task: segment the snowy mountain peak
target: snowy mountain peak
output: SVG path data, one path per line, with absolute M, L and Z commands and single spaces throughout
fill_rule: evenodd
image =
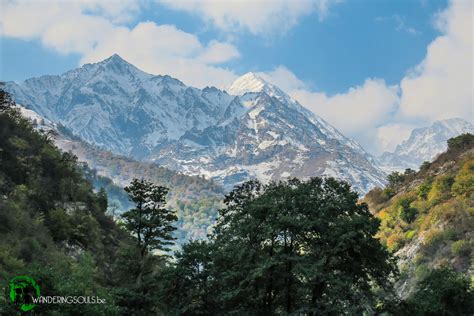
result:
M 239 96 L 243 96 L 248 93 L 261 94 L 263 93 L 269 96 L 277 99 L 281 102 L 300 111 L 302 107 L 291 97 L 277 86 L 263 79 L 261 75 L 252 72 L 248 72 L 234 81 L 226 90 L 230 95 Z
M 438 154 L 445 150 L 447 139 L 468 132 L 472 133 L 474 130 L 474 126 L 466 120 L 459 118 L 453 118 L 449 119 L 441 120 L 433 122 L 431 126 L 414 129 L 409 138 L 396 147 L 395 154 L 416 155 L 425 160 L 431 160 Z
M 329 124 L 301 105 L 279 88 L 263 79 L 259 74 L 248 73 L 236 80 L 228 89 L 234 96 L 212 87 L 203 90 L 186 86 L 179 80 L 166 75 L 154 75 L 143 72 L 116 54 L 101 62 L 86 65 L 58 76 L 45 76 L 25 81 L 21 84 L 6 82 L 6 88 L 14 97 L 16 101 L 55 123 L 60 123 L 87 142 L 119 154 L 154 162 L 171 169 L 191 175 L 203 175 L 224 184 L 228 188 L 251 178 L 267 181 L 291 177 L 332 176 L 347 180 L 360 192 L 366 192 L 375 185 L 382 186 L 386 175 L 372 163 L 372 158 L 356 143 L 344 136 Z
M 97 77 L 97 75 L 100 79 L 102 75 L 115 77 L 116 80 L 118 76 L 119 77 L 128 78 L 127 81 L 133 78 L 143 80 L 154 76 L 141 70 L 132 64 L 128 62 L 121 57 L 117 54 L 115 54 L 102 61 L 95 63 L 84 64 L 81 68 L 76 69 L 69 72 L 67 74 L 72 77 L 82 76 L 88 80 L 93 77 Z
M 242 95 L 249 92 L 261 92 L 272 86 L 271 84 L 265 81 L 262 77 L 257 74 L 252 72 L 248 72 L 234 81 L 227 89 L 227 92 L 232 95 Z
M 109 67 L 128 68 L 135 69 L 141 72 L 146 73 L 135 66 L 121 57 L 121 56 L 117 54 L 114 54 L 104 60 L 92 64 L 92 65 Z
M 128 63 L 128 62 L 124 60 L 121 56 L 116 53 L 112 55 L 108 58 L 103 61 L 104 62 L 111 62 L 109 61 L 116 62 L 121 62 Z
M 411 133 L 409 138 L 397 146 L 394 152 L 386 152 L 378 158 L 379 163 L 387 172 L 395 170 L 401 170 L 408 168 L 417 169 L 423 161 L 430 161 L 447 149 L 447 140 L 452 137 L 465 133 L 474 133 L 474 125 L 464 119 L 458 118 L 452 118 L 433 122 L 431 126 L 414 129 Z

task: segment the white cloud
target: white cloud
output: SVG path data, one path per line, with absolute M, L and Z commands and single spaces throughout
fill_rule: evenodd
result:
M 215 65 L 240 57 L 236 47 L 231 44 L 215 41 L 204 44 L 194 35 L 178 29 L 172 25 L 158 25 L 153 22 L 140 22 L 132 28 L 119 24 L 130 20 L 137 9 L 137 2 L 78 1 L 66 2 L 39 2 L 21 1 L 3 3 L 0 24 L 0 35 L 23 39 L 39 39 L 44 45 L 64 54 L 77 53 L 82 56 L 81 63 L 100 61 L 116 53 L 143 70 L 156 74 L 168 74 L 178 78 L 188 84 L 200 87 L 211 85 L 221 87 L 236 76 L 232 71 Z
M 417 118 L 421 120 L 428 121 L 453 117 L 461 117 L 474 122 L 474 100 L 473 95 L 474 91 L 473 78 L 473 39 L 474 3 L 470 1 L 460 0 L 451 2 L 449 8 L 436 17 L 435 23 L 444 34 L 435 39 L 428 47 L 426 56 L 422 62 L 412 70 L 410 74 L 401 81 L 402 94 L 399 114 L 401 120 Z
M 367 79 L 362 86 L 358 86 L 350 89 L 344 93 L 329 96 L 324 93 L 312 92 L 305 90 L 296 90 L 289 92 L 295 99 L 332 124 L 345 134 L 357 140 L 363 147 L 372 152 L 379 152 L 383 150 L 379 143 L 375 141 L 374 136 L 377 132 L 378 127 L 383 124 L 389 122 L 393 113 L 397 107 L 399 99 L 397 86 L 387 86 L 383 80 L 377 79 Z
M 341 1 L 335 0 L 299 0 L 295 1 L 285 0 L 259 1 L 250 1 L 236 0 L 232 1 L 216 0 L 193 1 L 181 0 L 165 0 L 161 3 L 172 9 L 184 11 L 201 16 L 202 18 L 216 27 L 226 32 L 233 32 L 245 30 L 255 35 L 265 35 L 279 33 L 283 33 L 287 31 L 297 24 L 302 17 L 316 12 L 321 20 L 328 14 L 328 10 L 331 5 Z
M 306 89 L 307 87 L 306 83 L 301 80 L 293 73 L 289 69 L 284 66 L 280 65 L 273 70 L 268 72 L 260 72 L 257 74 L 265 80 L 277 86 L 281 89 L 285 91 L 290 91 L 302 89 Z
M 389 151 L 393 152 L 397 146 L 404 140 L 408 139 L 412 130 L 419 126 L 411 124 L 404 124 L 390 123 L 376 129 L 376 140 L 378 143 L 380 151 Z
M 345 92 L 330 96 L 322 92 L 311 91 L 288 69 L 281 67 L 266 73 L 268 81 L 282 84 L 291 95 L 302 104 L 324 118 L 347 135 L 358 141 L 370 152 L 377 154 L 387 150 L 393 150 L 397 144 L 408 137 L 411 130 L 416 127 L 427 126 L 436 120 L 455 117 L 460 117 L 474 123 L 474 98 L 473 37 L 474 5 L 471 1 L 457 0 L 450 2 L 448 8 L 435 17 L 434 23 L 443 33 L 428 46 L 426 55 L 422 62 L 409 72 L 398 85 L 388 87 L 382 79 L 367 79 L 363 85 L 354 87 Z
M 388 22 L 393 22 L 395 25 L 395 30 L 398 31 L 402 31 L 412 35 L 417 35 L 421 34 L 421 32 L 414 28 L 406 24 L 406 18 L 407 17 L 396 14 L 395 14 L 391 16 L 383 16 L 375 18 L 375 22 L 379 23 Z
M 212 41 L 208 46 L 207 50 L 203 54 L 199 56 L 199 59 L 205 63 L 216 64 L 222 63 L 235 58 L 239 58 L 240 54 L 236 47 L 232 45 L 227 43 L 223 43 L 215 41 Z

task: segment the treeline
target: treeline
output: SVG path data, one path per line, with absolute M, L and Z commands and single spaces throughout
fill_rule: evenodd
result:
M 399 277 L 394 256 L 374 237 L 379 230 L 380 220 L 371 214 L 366 204 L 358 202 L 358 196 L 347 183 L 331 179 L 314 178 L 304 182 L 297 180 L 264 185 L 256 181 L 247 182 L 227 194 L 216 225 L 206 240 L 190 241 L 172 256 L 170 249 L 176 242 L 174 234 L 179 218 L 176 211 L 167 204 L 168 188 L 142 179 L 133 181 L 125 188 L 133 207 L 116 222 L 107 212 L 107 197 L 104 190 L 95 193 L 74 156 L 57 150 L 47 136 L 40 134 L 12 108 L 12 103 L 7 94 L 0 92 L 0 279 L 2 293 L 7 293 L 7 280 L 18 275 L 29 275 L 39 283 L 42 296 L 55 295 L 68 296 L 91 295 L 106 299 L 106 304 L 69 305 L 65 304 L 38 305 L 33 312 L 40 314 L 107 315 L 315 315 L 364 314 L 469 315 L 472 310 L 473 294 L 468 280 L 448 269 L 430 271 L 420 283 L 419 290 L 403 301 L 393 291 L 393 285 Z M 8 296 L 0 295 L 0 314 L 14 314 L 18 311 L 8 300 Z

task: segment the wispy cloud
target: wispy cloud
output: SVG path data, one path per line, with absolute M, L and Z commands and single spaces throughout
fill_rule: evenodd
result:
M 393 23 L 395 27 L 395 30 L 398 31 L 405 32 L 412 35 L 418 35 L 422 33 L 415 28 L 408 25 L 407 25 L 406 21 L 406 17 L 396 14 L 395 14 L 391 16 L 386 16 L 376 17 L 375 20 L 376 23 Z

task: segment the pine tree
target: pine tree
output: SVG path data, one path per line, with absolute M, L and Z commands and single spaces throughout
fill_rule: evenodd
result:
M 143 179 L 134 179 L 131 183 L 125 190 L 128 194 L 131 202 L 135 203 L 135 207 L 122 215 L 125 224 L 125 228 L 131 232 L 136 238 L 141 258 L 141 267 L 139 276 L 137 278 L 137 284 L 140 285 L 144 274 L 146 260 L 149 254 L 156 250 L 166 252 L 170 250 L 168 246 L 172 245 L 175 238 L 171 235 L 176 228 L 173 225 L 177 218 L 173 211 L 166 208 L 166 197 L 168 192 L 168 188 L 156 185 Z

